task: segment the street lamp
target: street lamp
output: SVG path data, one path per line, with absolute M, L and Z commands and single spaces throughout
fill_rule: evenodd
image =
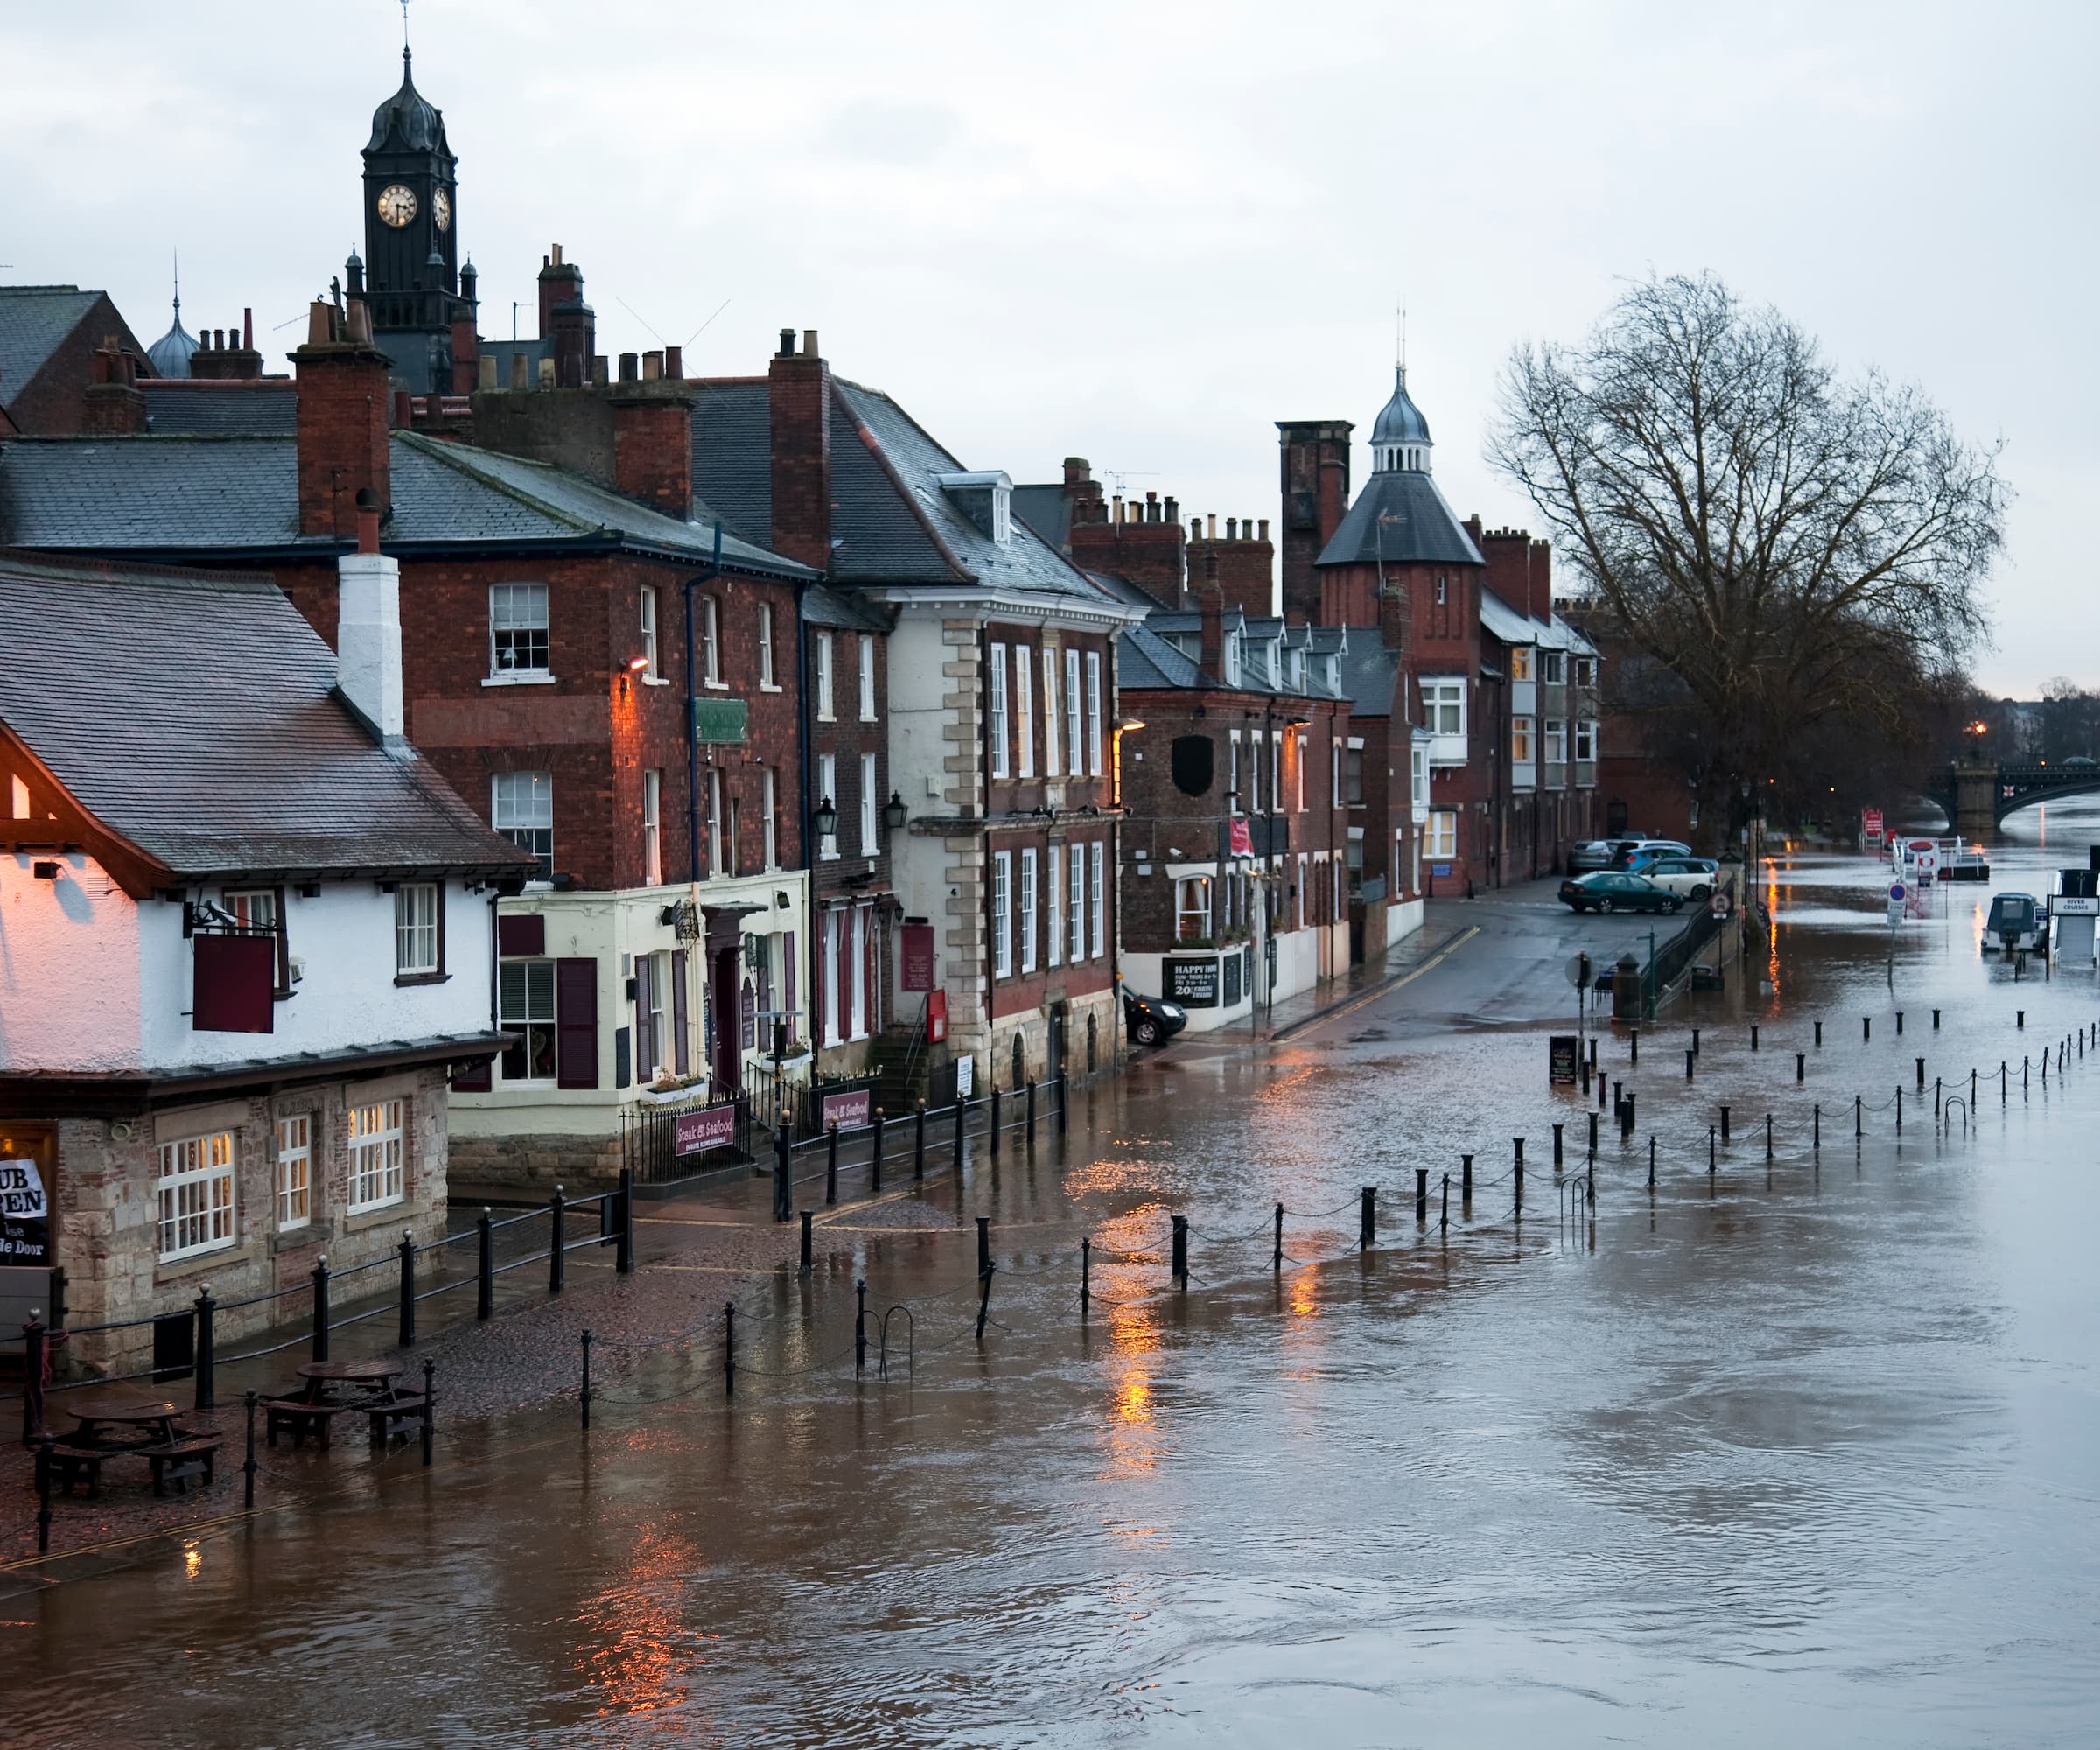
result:
M 839 812 L 829 796 L 822 799 L 814 811 L 813 824 L 820 840 L 832 836 L 836 833 Z
M 900 830 L 906 824 L 908 816 L 908 810 L 899 792 L 893 789 L 892 796 L 884 808 L 884 816 L 886 828 L 892 831 Z

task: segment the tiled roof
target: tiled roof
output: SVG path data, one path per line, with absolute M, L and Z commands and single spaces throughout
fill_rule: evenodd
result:
M 289 380 L 214 381 L 186 378 L 146 379 L 140 382 L 150 432 L 154 435 L 239 435 L 290 436 L 297 429 L 297 386 Z
M 102 823 L 182 875 L 458 867 L 517 872 L 528 859 L 490 831 L 424 761 L 385 752 L 334 696 L 336 657 L 280 590 L 266 579 L 69 566 L 0 554 L 0 717 Z
M 809 624 L 836 629 L 887 632 L 889 622 L 875 605 L 863 600 L 857 592 L 819 584 L 811 586 L 804 594 L 804 616 Z
M 1012 505 L 1015 514 L 1024 519 L 1038 535 L 1061 551 L 1065 550 L 1069 535 L 1072 498 L 1062 485 L 1017 485 L 1013 489 Z
M 1390 471 L 1372 473 L 1316 562 L 1321 565 L 1377 563 L 1436 563 L 1477 565 L 1484 563 L 1473 540 L 1426 472 Z
M 763 543 L 771 539 L 770 402 L 766 381 L 696 382 L 692 418 L 693 480 L 695 493 L 703 495 L 722 514 L 728 526 L 749 541 Z
M 87 315 L 102 294 L 69 285 L 0 286 L 0 406 L 11 402 Z

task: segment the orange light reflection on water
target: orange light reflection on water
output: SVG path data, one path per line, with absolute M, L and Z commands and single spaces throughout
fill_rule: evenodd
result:
M 1109 1392 L 1103 1432 L 1108 1460 L 1101 1475 L 1105 1481 L 1144 1475 L 1155 1471 L 1166 1451 L 1159 1431 L 1152 1384 L 1162 1340 L 1157 1315 L 1151 1303 L 1112 1306 L 1107 1320 L 1110 1350 Z
M 598 1713 L 648 1713 L 680 1705 L 686 1698 L 693 1642 L 712 1638 L 697 1634 L 686 1625 L 682 1604 L 690 1577 L 704 1564 L 690 1540 L 644 1527 L 628 1559 L 622 1580 L 602 1590 L 583 1606 L 577 1625 L 591 1637 L 576 1659 L 576 1670 L 601 1692 Z

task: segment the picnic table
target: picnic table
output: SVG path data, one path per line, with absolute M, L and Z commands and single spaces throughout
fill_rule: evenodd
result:
M 139 1456 L 147 1460 L 156 1495 L 163 1494 L 169 1481 L 185 1490 L 192 1477 L 212 1483 L 219 1441 L 214 1437 L 195 1435 L 180 1424 L 178 1408 L 173 1402 L 136 1392 L 108 1390 L 69 1394 L 61 1405 L 75 1418 L 75 1430 L 63 1439 L 48 1441 L 39 1451 L 39 1461 L 68 1494 L 77 1482 L 86 1482 L 91 1498 L 99 1495 L 101 1464 L 112 1456 Z
M 267 1442 L 275 1446 L 280 1429 L 290 1434 L 296 1447 L 312 1432 L 324 1449 L 330 1445 L 330 1424 L 338 1414 L 365 1414 L 374 1445 L 382 1443 L 396 1431 L 398 1424 L 424 1415 L 424 1395 L 402 1390 L 396 1382 L 406 1368 L 402 1362 L 382 1356 L 306 1363 L 296 1368 L 300 1382 L 295 1393 L 264 1400 Z

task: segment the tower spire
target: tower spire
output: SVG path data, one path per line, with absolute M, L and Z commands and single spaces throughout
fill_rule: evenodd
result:
M 173 311 L 177 326 L 179 326 L 180 301 L 179 297 L 179 262 L 178 248 L 172 248 L 172 274 L 173 291 Z
M 1397 308 L 1398 325 L 1396 361 L 1400 384 L 1404 388 L 1407 365 L 1407 324 L 1405 302 L 1404 298 Z

